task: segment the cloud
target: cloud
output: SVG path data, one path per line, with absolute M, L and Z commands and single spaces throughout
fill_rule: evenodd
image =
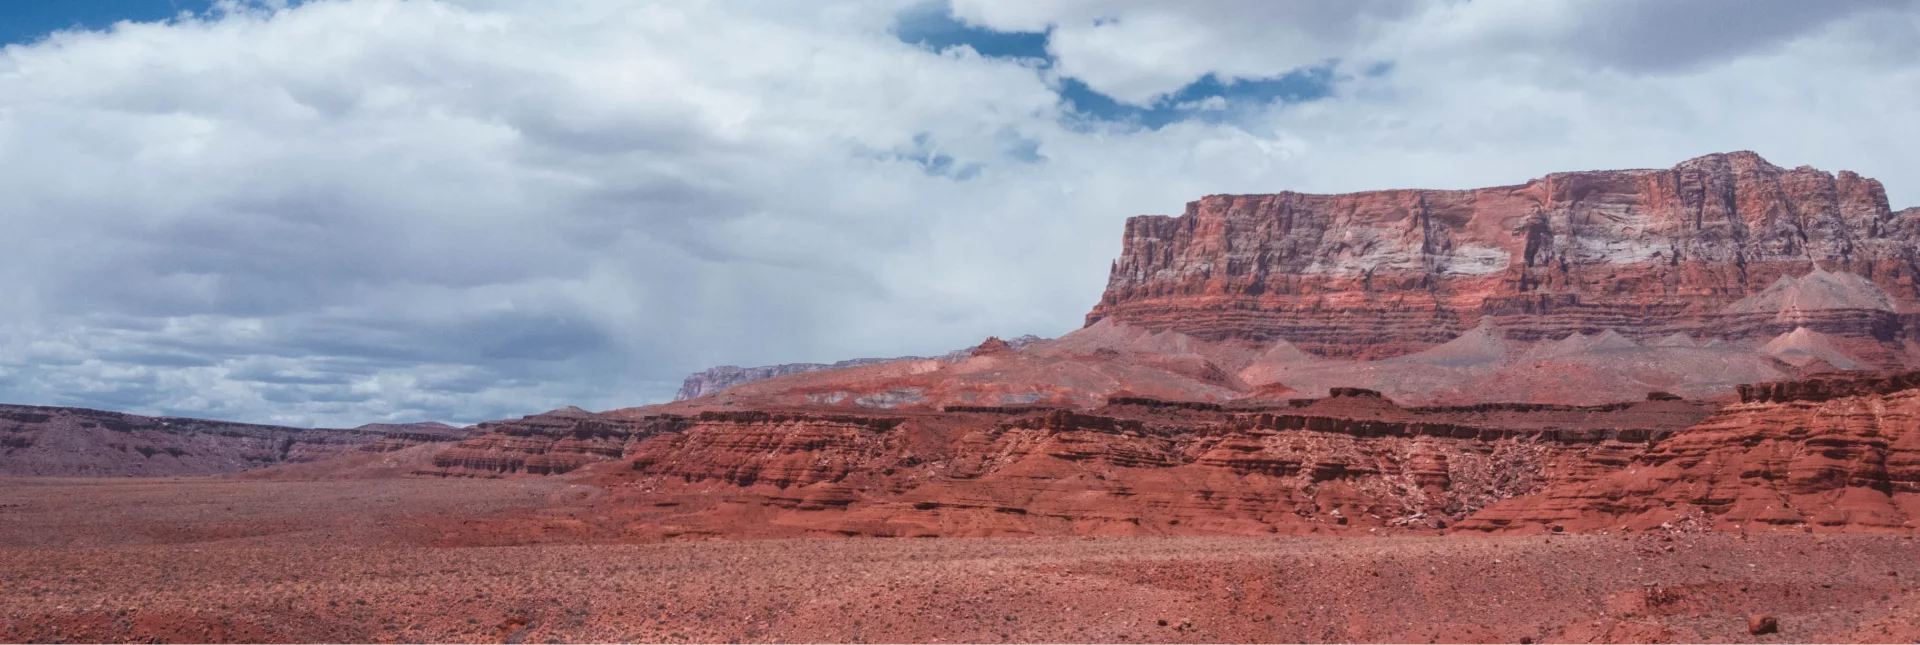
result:
M 1920 30 L 1912 4 L 1784 5 L 1791 19 L 1745 19 L 1659 3 L 1379 2 L 1333 3 L 854 2 L 846 3 L 439 0 L 323 0 L 282 7 L 233 3 L 182 19 L 66 33 L 0 50 L 0 236 L 18 241 L 0 261 L 0 398 L 13 402 L 77 405 L 283 423 L 344 425 L 395 420 L 480 421 L 572 404 L 601 409 L 665 400 L 685 373 L 721 363 L 756 364 L 943 352 L 986 336 L 1068 332 L 1098 297 L 1126 215 L 1172 212 L 1203 193 L 1491 186 L 1572 168 L 1664 166 L 1706 152 L 1753 148 L 1782 164 L 1854 169 L 1887 180 L 1897 206 L 1920 203 L 1910 151 L 1920 140 L 1920 66 L 1903 52 Z
M 1396 36 L 1407 42 L 1427 41 L 1445 51 L 1474 48 L 1535 52 L 1542 57 L 1564 60 L 1575 66 L 1642 72 L 1677 72 L 1783 47 L 1804 35 L 1817 33 L 1832 23 L 1867 14 L 1912 11 L 1915 5 L 1909 0 L 1843 0 L 1815 3 L 1786 0 L 1700 0 L 1676 3 L 1659 0 L 1542 3 L 1523 0 L 1478 0 L 1435 4 L 1416 19 L 1402 23 Z
M 1091 88 L 1124 103 L 1145 107 L 1210 74 L 1225 79 L 1271 80 L 1300 69 L 1314 67 L 1346 54 L 1419 6 L 1411 0 L 1358 0 L 1336 3 L 1246 1 L 1178 3 L 1144 1 L 1094 2 L 1083 0 L 1042 0 L 1016 3 L 991 0 L 953 0 L 953 12 L 964 21 L 994 29 L 1036 31 L 1051 28 L 1049 51 L 1057 58 L 1060 72 L 1084 81 Z
M 1627 0 L 1615 2 L 1536 2 L 1528 0 L 1360 0 L 1338 3 L 1274 2 L 1259 0 L 1171 3 L 1136 0 L 1096 2 L 1088 0 L 951 0 L 952 12 L 965 23 L 1003 31 L 1050 32 L 1049 50 L 1062 72 L 1119 101 L 1145 107 L 1210 74 L 1226 79 L 1269 79 L 1336 59 L 1379 54 L 1400 44 L 1419 43 L 1439 55 L 1456 56 L 1478 50 L 1516 52 L 1582 68 L 1604 68 L 1638 72 L 1680 71 L 1778 47 L 1837 22 L 1867 13 L 1910 14 L 1916 5 L 1910 0 L 1843 0 L 1815 3 L 1792 0 L 1708 0 L 1678 3 L 1661 0 Z

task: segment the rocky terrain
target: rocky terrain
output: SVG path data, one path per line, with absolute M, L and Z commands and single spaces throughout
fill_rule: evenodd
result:
M 1742 400 L 1646 451 L 1602 478 L 1558 484 L 1534 496 L 1506 501 L 1471 519 L 1469 527 L 1489 529 L 1537 529 L 1548 526 L 1577 529 L 1686 527 L 1696 530 L 1838 530 L 1911 532 L 1920 528 L 1920 371 L 1886 375 L 1852 375 L 1742 387 Z
M 71 476 L 199 476 L 234 472 L 281 464 L 319 461 L 355 451 L 391 451 L 425 443 L 457 440 L 470 435 L 467 430 L 436 423 L 400 424 L 371 424 L 351 429 L 298 428 L 182 418 L 144 416 L 76 408 L 0 405 L 0 475 Z

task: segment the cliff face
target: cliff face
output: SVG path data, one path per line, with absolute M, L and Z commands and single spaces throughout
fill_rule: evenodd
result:
M 1690 159 L 1670 169 L 1559 173 L 1521 185 L 1458 191 L 1397 190 L 1334 195 L 1214 195 L 1191 203 L 1180 217 L 1140 216 L 1127 221 L 1122 255 L 1113 265 L 1107 289 L 1087 323 L 1109 320 L 1208 339 L 1285 340 L 1313 353 L 1335 357 L 1378 358 L 1407 354 L 1454 338 L 1489 317 L 1510 339 L 1530 341 L 1612 329 L 1638 337 L 1682 333 L 1744 338 L 1777 336 L 1800 327 L 1861 342 L 1854 350 L 1885 359 L 1914 332 L 1913 305 L 1920 296 L 1920 208 L 1892 211 L 1880 182 L 1848 172 L 1833 174 L 1809 168 L 1781 169 L 1748 151 Z M 1861 278 L 1801 285 L 1816 270 Z M 1774 289 L 1758 301 L 1741 301 Z
M 1368 390 L 1344 389 L 1325 399 L 1269 402 L 1259 409 L 1126 395 L 1085 411 L 1045 406 L 957 406 L 943 410 L 864 410 L 809 406 L 687 414 L 559 413 L 488 426 L 493 432 L 440 455 L 452 474 L 556 473 L 498 466 L 513 459 L 581 453 L 583 435 L 595 435 L 592 463 L 565 476 L 612 491 L 593 511 L 567 515 L 566 526 L 630 538 L 694 535 L 741 537 L 794 535 L 987 536 L 991 535 L 1361 533 L 1392 530 L 1432 531 L 1464 519 L 1480 508 L 1573 477 L 1598 476 L 1644 450 L 1648 443 L 1706 417 L 1712 406 L 1668 400 L 1593 407 L 1522 405 L 1408 409 Z M 559 437 L 570 437 L 575 447 L 560 450 Z
M 621 458 L 640 440 L 661 432 L 677 432 L 685 426 L 682 418 L 669 415 L 644 419 L 619 418 L 570 407 L 515 419 L 483 423 L 473 427 L 474 437 L 461 442 L 433 457 L 430 467 L 416 471 L 415 475 L 497 477 L 516 474 L 548 475 L 565 473 L 593 463 Z
M 1115 395 L 1100 407 L 950 406 L 945 409 L 853 410 L 824 406 L 671 414 L 556 414 L 493 426 L 492 435 L 464 443 L 524 461 L 528 467 L 498 468 L 446 451 L 469 474 L 564 472 L 533 465 L 532 455 L 600 463 L 567 475 L 614 492 L 591 510 L 509 518 L 483 528 L 561 526 L 628 539 L 686 536 L 763 537 L 806 535 L 918 536 L 1389 533 L 1445 530 L 1534 532 L 1630 529 L 1666 531 L 1913 531 L 1920 519 L 1920 372 L 1854 372 L 1742 387 L 1742 401 L 1722 407 L 1658 395 L 1641 402 L 1588 406 L 1527 404 L 1403 407 L 1369 390 L 1340 388 L 1327 398 L 1213 403 Z
M 1573 530 L 1625 526 L 1642 530 L 1661 526 L 1721 530 L 1912 530 L 1920 527 L 1920 388 L 1920 372 L 1838 375 L 1797 382 L 1768 383 L 1742 388 L 1743 400 L 1656 445 L 1604 477 L 1550 487 L 1539 494 L 1494 505 L 1463 526 L 1485 530 L 1534 530 L 1557 523 Z

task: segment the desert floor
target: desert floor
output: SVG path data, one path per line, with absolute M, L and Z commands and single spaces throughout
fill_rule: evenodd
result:
M 523 509 L 563 507 L 596 496 L 596 489 L 555 479 L 301 481 L 0 479 L 0 641 L 375 641 L 660 641 L 757 642 L 1023 641 L 1218 642 L 1893 641 L 1920 640 L 1920 541 L 1897 535 L 1663 534 L 1315 538 L 1279 537 L 713 540 L 634 544 L 552 542 L 514 546 L 463 546 L 459 526 Z M 1747 626 L 1752 613 L 1777 617 L 1779 633 L 1753 636 Z

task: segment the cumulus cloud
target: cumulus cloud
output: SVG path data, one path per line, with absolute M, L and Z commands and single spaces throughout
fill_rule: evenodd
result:
M 1070 331 L 1100 291 L 1126 215 L 1173 212 L 1203 193 L 1507 184 L 1560 169 L 1662 166 L 1707 152 L 1754 148 L 1780 164 L 1854 169 L 1887 180 L 1897 207 L 1920 202 L 1910 149 L 1920 142 L 1920 64 L 1904 53 L 1920 30 L 1913 3 L 1785 3 L 1770 17 L 1707 4 L 1374 1 L 1349 3 L 955 2 L 932 7 L 981 30 L 1046 32 L 1048 59 L 988 57 L 969 47 L 930 48 L 902 41 L 897 20 L 929 11 L 925 2 L 804 3 L 449 0 L 318 0 L 290 6 L 233 3 L 171 21 L 65 33 L 0 49 L 0 233 L 15 241 L 0 267 L 0 398 L 307 425 L 426 419 L 477 421 L 573 404 L 602 409 L 664 400 L 684 373 L 720 363 L 753 364 L 940 352 L 995 335 Z M 1070 80 L 1122 103 L 1153 106 L 1201 79 L 1269 79 L 1331 63 L 1323 93 L 1223 111 L 1224 99 L 1180 95 L 1197 116 L 1151 128 L 1086 113 L 1061 97 Z

